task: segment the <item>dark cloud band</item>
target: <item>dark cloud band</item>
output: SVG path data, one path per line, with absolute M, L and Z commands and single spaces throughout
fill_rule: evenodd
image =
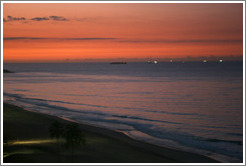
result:
M 244 41 L 242 40 L 232 40 L 228 39 L 230 40 L 122 40 L 118 42 L 134 43 L 241 43 Z
M 226 40 L 189 40 L 125 40 L 121 38 L 48 38 L 30 37 L 5 37 L 4 40 L 60 40 L 58 41 L 67 40 L 75 40 L 73 41 L 85 40 L 89 41 L 90 40 L 115 40 L 116 42 L 123 43 L 168 43 L 181 43 L 179 44 L 186 43 L 216 43 L 220 44 L 227 43 L 241 43 L 244 41 L 242 40 L 234 40 L 230 39 Z
M 46 38 L 30 37 L 6 37 L 2 39 L 5 40 L 114 40 L 118 38 Z

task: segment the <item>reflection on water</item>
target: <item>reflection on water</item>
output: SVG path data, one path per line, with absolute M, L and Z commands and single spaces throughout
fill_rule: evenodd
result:
M 234 64 L 219 67 L 215 64 L 208 66 L 204 66 L 193 64 L 182 66 L 175 64 L 172 66 L 164 64 L 152 65 L 124 65 L 125 67 L 110 66 L 106 64 L 99 64 L 96 69 L 95 64 L 87 65 L 89 69 L 81 70 L 85 68 L 75 64 L 66 71 L 62 71 L 60 67 L 50 66 L 49 71 L 44 71 L 41 67 L 35 71 L 28 65 L 24 67 L 19 63 L 19 70 L 24 72 L 9 74 L 4 74 L 4 100 L 9 102 L 16 103 L 30 109 L 63 117 L 81 122 L 109 128 L 123 132 L 130 136 L 161 145 L 167 145 L 178 148 L 187 148 L 200 149 L 200 153 L 213 153 L 228 156 L 227 161 L 242 161 L 242 150 L 243 100 L 242 65 Z M 18 70 L 18 65 L 16 66 L 14 71 Z M 47 63 L 42 65 L 47 67 Z

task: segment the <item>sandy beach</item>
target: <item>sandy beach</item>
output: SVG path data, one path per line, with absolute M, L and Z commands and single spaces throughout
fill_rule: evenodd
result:
M 3 106 L 3 128 L 4 150 L 4 163 L 216 163 L 217 161 L 201 155 L 161 147 L 135 140 L 119 132 L 84 124 L 79 124 L 81 130 L 86 137 L 87 142 L 85 146 L 77 148 L 71 156 L 71 150 L 67 149 L 60 144 L 50 138 L 49 133 L 49 127 L 53 121 L 58 121 L 62 123 L 75 123 L 70 121 L 53 116 L 34 112 L 28 111 L 16 106 L 4 103 Z

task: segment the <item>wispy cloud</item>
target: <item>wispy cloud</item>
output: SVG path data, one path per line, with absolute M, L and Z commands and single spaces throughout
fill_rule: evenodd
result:
M 6 37 L 2 39 L 5 40 L 114 40 L 118 38 L 47 38 L 31 37 Z
M 59 21 L 68 21 L 68 19 L 64 17 L 56 16 L 50 16 L 48 17 L 52 20 Z
M 3 18 L 3 22 L 17 21 L 22 21 L 27 19 L 24 17 L 17 17 L 7 16 L 6 20 L 5 18 Z
M 51 20 L 58 21 L 68 21 L 68 19 L 64 17 L 58 16 L 51 16 L 47 17 L 35 17 L 30 20 L 41 21 Z
M 45 17 L 33 17 L 35 18 L 31 18 L 30 20 L 39 21 L 49 20 L 49 18 Z
M 42 17 L 35 17 L 28 19 L 24 17 L 17 17 L 7 16 L 7 18 L 3 18 L 3 22 L 19 21 L 28 21 L 26 20 L 33 21 L 46 21 L 50 20 L 55 21 L 68 21 L 68 19 L 64 17 L 60 16 L 56 16 Z

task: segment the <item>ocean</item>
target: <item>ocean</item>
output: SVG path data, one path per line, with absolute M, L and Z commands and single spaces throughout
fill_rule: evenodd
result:
M 170 148 L 187 151 L 204 155 L 223 162 L 243 162 L 243 62 L 209 62 L 205 63 L 201 62 L 175 62 L 171 63 L 167 62 L 160 62 L 156 64 L 148 64 L 144 62 L 130 62 L 126 64 L 92 63 L 14 63 L 8 63 L 4 64 L 4 68 L 16 73 L 3 73 L 3 101 L 12 104 L 14 104 L 33 111 L 49 114 L 79 122 L 111 129 L 117 131 L 121 132 L 135 139 Z

